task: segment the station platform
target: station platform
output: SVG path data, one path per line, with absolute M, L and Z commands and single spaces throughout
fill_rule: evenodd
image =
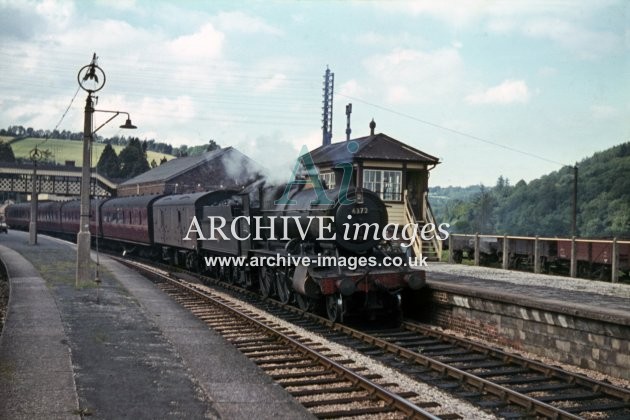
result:
M 310 414 L 279 386 L 220 336 L 137 273 L 100 254 L 100 286 L 75 287 L 76 246 L 39 234 L 37 245 L 28 246 L 28 233 L 10 231 L 0 237 L 0 257 L 7 270 L 11 288 L 6 321 L 0 341 L 0 419 L 126 418 L 151 419 L 161 418 L 290 419 L 312 418 Z
M 425 322 L 458 332 L 472 338 L 504 347 L 509 351 L 526 351 L 545 358 L 549 361 L 563 363 L 588 370 L 624 380 L 630 380 L 630 285 L 609 283 L 598 281 L 456 264 L 430 263 L 426 270 L 428 291 L 424 303 L 429 310 L 423 314 Z
M 523 305 L 544 310 L 549 310 L 590 319 L 609 322 L 630 327 L 630 284 L 615 284 L 599 281 L 525 272 L 459 264 L 437 263 L 430 263 L 426 269 L 428 285 L 437 290 L 445 290 L 455 292 L 462 292 L 474 296 L 492 297 L 505 302 Z

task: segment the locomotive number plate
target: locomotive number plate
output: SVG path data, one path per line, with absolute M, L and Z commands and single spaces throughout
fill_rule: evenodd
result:
M 351 212 L 354 215 L 364 214 L 368 214 L 368 207 L 354 207 Z

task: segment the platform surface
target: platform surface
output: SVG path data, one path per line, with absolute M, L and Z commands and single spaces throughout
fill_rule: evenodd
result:
M 310 414 L 277 384 L 221 337 L 159 290 L 147 279 L 112 260 L 100 255 L 99 275 L 102 280 L 102 286 L 75 287 L 76 247 L 39 234 L 36 246 L 28 245 L 28 233 L 11 231 L 0 236 L 0 256 L 10 276 L 11 291 L 6 323 L 0 341 L 0 419 L 100 418 L 109 419 L 117 418 L 152 419 L 160 418 L 291 419 L 311 418 Z
M 434 289 L 461 293 L 481 297 L 486 297 L 532 307 L 630 326 L 630 285 L 606 283 L 602 281 L 581 279 L 550 275 L 457 264 L 439 263 L 432 262 L 427 268 L 427 284 Z

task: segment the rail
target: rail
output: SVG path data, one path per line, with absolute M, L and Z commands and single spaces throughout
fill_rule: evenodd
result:
M 440 420 L 439 417 L 409 401 L 404 394 L 399 394 L 388 389 L 386 384 L 380 385 L 370 379 L 374 375 L 360 374 L 344 365 L 344 361 L 335 360 L 336 354 L 324 355 L 326 349 L 319 348 L 308 339 L 302 338 L 288 330 L 206 290 L 201 290 L 193 284 L 181 280 L 172 274 L 145 264 L 118 257 L 111 258 L 147 276 L 157 283 L 168 286 L 160 289 L 172 295 L 185 307 L 193 312 L 218 333 L 238 348 L 264 370 L 263 364 L 274 365 L 306 359 L 323 367 L 325 371 L 319 371 L 309 377 L 307 372 L 285 372 L 273 378 L 277 381 L 281 379 L 303 379 L 304 386 L 344 381 L 351 383 L 355 392 L 360 389 L 368 393 L 367 401 L 381 401 L 383 406 L 356 407 L 351 404 L 363 400 L 359 398 L 341 398 L 319 401 L 320 405 L 329 405 L 335 409 L 330 412 L 315 412 L 315 417 L 326 418 L 350 417 L 363 415 L 384 415 L 395 411 L 410 419 Z M 274 354 L 264 347 L 257 335 L 261 333 L 271 340 L 282 351 L 277 359 L 273 359 Z M 197 314 L 192 308 L 196 307 L 206 309 L 208 304 L 223 313 L 205 312 Z M 257 361 L 243 350 L 244 345 L 255 348 L 251 353 L 259 353 L 261 358 Z M 302 395 L 312 395 L 325 393 L 325 389 L 312 390 L 302 391 Z M 297 387 L 301 382 L 284 382 L 285 387 Z M 348 404 L 350 408 L 343 411 L 340 407 L 344 404 Z M 315 404 L 305 404 L 306 409 L 318 406 Z M 269 370 L 281 370 L 284 368 L 275 366 Z M 286 352 L 290 350 L 297 353 L 297 357 Z M 330 374 L 334 374 L 337 378 L 329 379 Z M 282 365 L 287 370 L 291 370 L 290 366 Z
M 534 273 L 541 273 L 541 244 L 544 242 L 566 242 L 570 243 L 569 261 L 570 261 L 570 277 L 578 277 L 578 245 L 582 243 L 587 244 L 597 244 L 610 245 L 610 248 L 605 248 L 601 250 L 599 255 L 593 256 L 591 248 L 588 249 L 589 258 L 599 258 L 606 262 L 610 259 L 611 273 L 611 282 L 616 283 L 619 279 L 619 265 L 621 258 L 619 248 L 620 245 L 630 245 L 630 241 L 626 240 L 610 239 L 590 239 L 573 237 L 569 238 L 555 237 L 539 237 L 498 235 L 484 234 L 451 234 L 449 237 L 449 253 L 448 262 L 454 263 L 453 242 L 457 238 L 469 238 L 473 239 L 472 244 L 474 265 L 480 265 L 480 239 L 485 238 L 495 239 L 503 241 L 501 250 L 502 258 L 501 264 L 503 269 L 508 269 L 509 265 L 509 257 L 512 250 L 511 243 L 512 240 L 524 241 L 533 241 L 533 251 Z

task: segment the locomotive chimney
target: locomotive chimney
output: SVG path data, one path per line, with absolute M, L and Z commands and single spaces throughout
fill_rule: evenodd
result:
M 369 125 L 370 129 L 370 135 L 372 136 L 374 135 L 374 131 L 376 126 L 374 119 L 372 119 Z

